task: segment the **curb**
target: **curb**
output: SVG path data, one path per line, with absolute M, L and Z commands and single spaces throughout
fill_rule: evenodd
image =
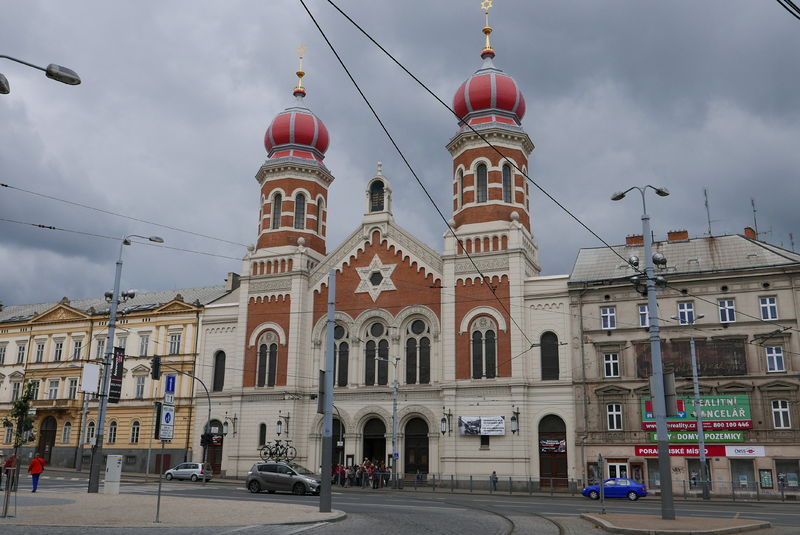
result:
M 586 520 L 608 532 L 635 535 L 721 535 L 745 532 L 771 527 L 771 523 L 764 521 L 754 521 L 750 524 L 726 528 L 710 529 L 673 530 L 669 529 L 626 528 L 617 526 L 608 521 L 598 517 L 594 514 L 586 513 L 581 513 L 579 517 Z

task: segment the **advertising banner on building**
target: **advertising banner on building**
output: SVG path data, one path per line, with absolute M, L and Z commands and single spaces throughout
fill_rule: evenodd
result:
M 752 428 L 749 400 L 748 395 L 723 395 L 721 396 L 700 396 L 700 402 L 703 420 L 703 429 L 711 431 L 742 429 L 748 429 Z M 681 397 L 677 399 L 678 411 L 678 416 L 666 419 L 668 430 L 675 431 L 696 430 L 696 410 L 693 397 Z M 656 430 L 656 425 L 652 399 L 646 398 L 641 400 L 642 416 L 642 429 L 649 430 Z
M 736 446 L 714 445 L 705 445 L 705 455 L 708 457 L 765 457 L 765 450 L 764 446 Z M 669 455 L 679 457 L 699 457 L 699 447 L 696 445 L 669 445 Z M 646 446 L 635 446 L 635 456 L 640 457 L 658 457 L 658 447 L 653 445 Z
M 459 416 L 458 423 L 459 434 L 464 435 L 505 435 L 505 423 L 504 416 L 474 417 Z
M 115 347 L 112 355 L 110 381 L 108 403 L 118 403 L 120 399 L 122 387 L 122 381 L 124 365 L 124 348 L 119 347 Z
M 744 431 L 704 431 L 704 440 L 706 443 L 711 442 L 744 442 Z M 698 433 L 695 431 L 668 431 L 669 442 L 676 443 L 686 442 L 689 443 L 698 443 Z M 657 436 L 656 432 L 649 432 L 650 440 L 657 443 Z

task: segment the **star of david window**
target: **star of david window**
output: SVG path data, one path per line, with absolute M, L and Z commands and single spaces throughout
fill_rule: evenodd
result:
M 391 275 L 398 264 L 384 264 L 376 254 L 368 266 L 356 268 L 358 274 L 361 280 L 354 293 L 368 293 L 375 302 L 383 291 L 397 290 L 391 278 Z

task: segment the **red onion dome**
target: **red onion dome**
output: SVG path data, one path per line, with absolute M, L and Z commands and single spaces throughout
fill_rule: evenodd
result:
M 279 114 L 272 122 L 265 133 L 264 144 L 270 158 L 276 158 L 290 156 L 322 161 L 329 144 L 329 133 L 323 122 L 319 119 L 307 108 L 302 105 L 302 99 L 305 95 L 305 91 L 297 88 L 294 93 L 298 101 L 296 106 L 288 108 Z
M 494 52 L 489 49 L 483 51 L 484 62 L 481 68 L 463 83 L 456 92 L 453 101 L 453 108 L 461 120 L 471 124 L 476 124 L 494 121 L 518 126 L 524 116 L 526 107 L 524 97 L 513 79 L 494 66 L 492 62 Z

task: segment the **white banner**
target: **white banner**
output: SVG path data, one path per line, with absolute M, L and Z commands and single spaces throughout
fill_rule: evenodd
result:
M 504 416 L 475 417 L 459 416 L 458 421 L 459 434 L 464 435 L 487 435 L 492 436 L 505 435 L 505 423 Z
M 97 393 L 99 388 L 99 365 L 91 363 L 86 363 L 83 368 L 82 379 L 82 385 L 81 390 L 86 393 Z
M 727 457 L 765 457 L 765 446 L 725 446 Z

